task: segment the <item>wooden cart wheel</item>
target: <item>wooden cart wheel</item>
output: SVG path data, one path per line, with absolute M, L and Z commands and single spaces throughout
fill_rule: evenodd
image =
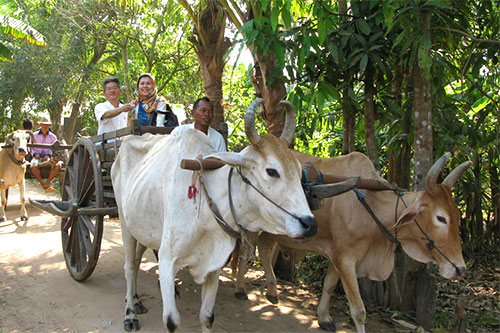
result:
M 63 251 L 67 268 L 74 279 L 80 281 L 87 279 L 92 273 L 98 261 L 103 231 L 103 215 L 77 215 L 67 218 L 62 218 L 61 225 Z M 103 208 L 101 165 L 93 142 L 86 138 L 80 138 L 71 150 L 64 176 L 62 195 L 63 201 L 70 200 L 75 201 L 79 208 Z

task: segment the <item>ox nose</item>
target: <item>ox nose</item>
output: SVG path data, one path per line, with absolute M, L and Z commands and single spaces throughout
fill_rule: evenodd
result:
M 311 237 L 317 234 L 317 223 L 314 217 L 312 216 L 308 216 L 299 218 L 301 224 L 305 231 L 304 235 L 302 236 L 307 237 Z
M 466 267 L 464 266 L 458 266 L 460 267 L 456 267 L 457 272 L 457 276 L 459 279 L 463 279 L 461 278 L 465 277 Z
M 18 148 L 18 153 L 25 153 L 26 152 L 24 148 Z

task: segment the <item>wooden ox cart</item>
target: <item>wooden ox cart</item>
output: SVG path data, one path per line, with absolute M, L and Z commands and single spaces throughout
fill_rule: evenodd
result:
M 132 126 L 115 131 L 91 137 L 82 137 L 74 145 L 63 148 L 71 148 L 65 170 L 64 179 L 61 185 L 62 201 L 29 200 L 32 205 L 53 214 L 61 217 L 61 231 L 63 251 L 67 269 L 75 280 L 82 281 L 90 277 L 96 266 L 98 260 L 103 232 L 103 221 L 105 216 L 118 217 L 118 212 L 111 180 L 110 170 L 121 145 L 121 138 L 128 135 L 140 135 L 140 133 L 169 134 L 173 129 L 165 127 L 139 126 L 138 121 L 133 119 Z M 355 178 L 348 179 L 329 175 L 323 175 L 324 183 L 338 183 L 335 189 L 328 189 L 323 185 L 311 185 L 306 191 L 311 205 L 317 205 L 321 198 L 342 193 L 354 187 L 373 189 L 387 189 L 386 185 L 371 181 L 366 181 Z M 183 160 L 181 167 L 194 170 L 200 168 L 200 162 L 191 160 Z M 204 159 L 201 164 L 207 169 L 221 167 L 220 163 Z
M 98 260 L 103 232 L 103 221 L 105 216 L 117 217 L 118 213 L 111 181 L 110 170 L 121 143 L 120 138 L 129 135 L 138 135 L 142 133 L 169 134 L 174 128 L 146 126 L 139 126 L 138 121 L 134 119 L 131 126 L 116 131 L 90 137 L 79 138 L 74 145 L 69 146 L 70 150 L 61 187 L 62 201 L 29 200 L 32 205 L 53 214 L 61 217 L 61 231 L 63 251 L 67 269 L 75 280 L 82 281 L 88 278 L 94 270 Z

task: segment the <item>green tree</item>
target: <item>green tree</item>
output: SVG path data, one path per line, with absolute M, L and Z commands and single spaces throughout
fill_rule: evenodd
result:
M 0 27 L 1 31 L 4 35 L 8 35 L 15 39 L 22 40 L 34 45 L 44 46 L 45 42 L 42 34 L 40 33 L 28 24 L 20 20 L 18 16 L 22 16 L 22 11 L 18 11 L 18 6 L 15 0 L 0 0 Z M 12 43 L 6 41 L 4 42 L 0 42 L 0 61 L 10 61 L 12 58 Z

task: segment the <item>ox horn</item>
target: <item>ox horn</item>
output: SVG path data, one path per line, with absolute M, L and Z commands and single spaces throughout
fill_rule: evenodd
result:
M 254 101 L 251 104 L 247 110 L 244 117 L 245 128 L 245 132 L 251 144 L 254 145 L 258 143 L 260 139 L 260 137 L 257 132 L 255 125 L 255 113 L 258 106 L 262 103 L 263 103 L 263 98 L 259 98 Z
M 437 179 L 443 167 L 448 160 L 451 156 L 451 155 L 450 151 L 439 158 L 432 166 L 429 170 L 426 177 L 426 184 L 425 188 L 430 191 L 434 191 L 435 188 L 437 183 Z
M 285 106 L 287 110 L 285 118 L 285 124 L 281 135 L 281 139 L 285 140 L 289 145 L 293 144 L 294 136 L 295 138 L 296 118 L 296 113 L 292 103 L 288 101 L 284 100 L 283 100 L 278 103 Z
M 30 136 L 31 140 L 30 143 L 35 143 L 35 137 L 34 133 L 30 130 L 26 130 L 26 131 Z
M 446 177 L 442 183 L 443 184 L 447 186 L 451 189 L 464 172 L 472 165 L 472 161 L 466 161 L 457 167 Z
M 7 136 L 6 140 L 7 144 L 13 146 L 14 146 L 14 142 L 12 141 L 14 134 L 15 133 L 11 133 Z

